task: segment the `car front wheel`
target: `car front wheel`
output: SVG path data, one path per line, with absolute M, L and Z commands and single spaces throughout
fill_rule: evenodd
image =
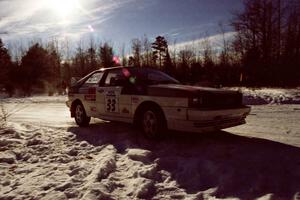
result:
M 144 112 L 142 116 L 143 116 L 142 121 L 142 130 L 146 137 L 151 139 L 158 138 L 164 129 L 165 129 L 164 120 L 162 113 L 155 109 L 149 109 Z
M 77 104 L 75 108 L 75 120 L 78 126 L 83 127 L 88 126 L 88 125 L 90 121 L 90 117 L 87 116 L 84 108 L 82 104 Z

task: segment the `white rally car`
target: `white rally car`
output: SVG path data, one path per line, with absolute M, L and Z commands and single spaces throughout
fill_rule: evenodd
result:
M 125 67 L 115 67 L 97 70 L 91 73 L 69 88 L 67 105 L 70 109 L 71 115 L 79 126 L 88 126 L 91 117 L 99 118 L 105 120 L 133 123 L 139 126 L 143 131 L 147 137 L 155 137 L 167 129 L 180 131 L 197 132 L 207 132 L 244 124 L 246 116 L 250 113 L 250 107 L 242 105 L 242 94 L 237 91 L 231 91 L 211 88 L 183 85 L 173 78 L 162 72 L 152 69 L 147 68 Z

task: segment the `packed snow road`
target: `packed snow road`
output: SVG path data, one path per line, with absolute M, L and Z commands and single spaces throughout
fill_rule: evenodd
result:
M 225 130 L 228 132 L 247 137 L 255 137 L 267 139 L 280 142 L 286 144 L 296 146 L 300 148 L 300 105 L 268 105 L 252 106 L 251 114 L 247 118 L 247 124 Z M 10 103 L 6 104 L 8 112 L 13 114 L 9 117 L 11 122 L 26 123 L 43 126 L 58 127 L 69 127 L 76 126 L 74 119 L 70 118 L 70 113 L 67 107 L 63 102 L 57 103 L 45 103 L 37 103 L 26 102 L 22 103 Z M 101 126 L 101 120 L 92 119 L 91 125 L 92 124 Z
M 168 133 L 165 138 L 159 141 L 149 141 L 140 136 L 139 132 L 129 125 L 117 123 L 110 123 L 99 120 L 92 120 L 91 126 L 87 128 L 78 128 L 71 118 L 69 112 L 62 99 L 57 101 L 11 101 L 4 103 L 7 112 L 11 114 L 8 125 L 13 128 L 6 128 L 0 132 L 0 199 L 203 199 L 216 198 L 253 199 L 261 197 L 265 199 L 297 199 L 300 195 L 300 105 L 267 105 L 253 106 L 246 125 L 241 126 L 210 134 Z

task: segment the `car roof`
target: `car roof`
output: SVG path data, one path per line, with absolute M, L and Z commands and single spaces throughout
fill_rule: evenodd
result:
M 80 82 L 91 76 L 93 74 L 99 72 L 103 72 L 115 69 L 131 68 L 138 68 L 136 67 L 128 67 L 122 66 L 118 66 L 116 67 L 102 68 L 101 68 L 97 70 L 95 70 L 85 76 L 76 82 Z
M 84 78 L 81 79 L 83 79 L 89 76 L 92 74 L 99 72 L 106 72 L 111 70 L 120 69 L 125 69 L 140 70 L 156 70 L 151 68 L 145 67 L 141 68 L 143 67 L 129 66 L 117 66 L 117 67 L 101 68 L 92 72 L 84 77 Z
M 103 72 L 104 71 L 116 69 L 129 68 L 136 68 L 134 67 L 128 67 L 122 66 L 118 66 L 116 67 L 102 68 L 96 71 L 102 71 Z

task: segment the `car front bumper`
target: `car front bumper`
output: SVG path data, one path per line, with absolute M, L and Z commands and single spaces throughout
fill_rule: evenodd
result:
M 209 132 L 227 128 L 244 124 L 246 116 L 251 112 L 251 107 L 245 107 L 233 109 L 215 110 L 199 110 L 191 109 L 187 110 L 187 120 L 168 120 L 168 129 L 172 130 L 188 132 L 195 132 L 199 133 L 204 132 Z

